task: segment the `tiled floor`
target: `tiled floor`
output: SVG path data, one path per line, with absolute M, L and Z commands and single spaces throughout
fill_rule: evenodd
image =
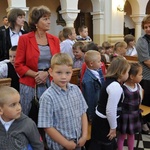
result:
M 147 135 L 143 134 L 139 137 L 140 139 L 140 140 L 139 144 L 138 149 L 134 148 L 134 150 L 146 150 L 150 150 L 150 135 Z M 125 147 L 124 145 L 124 150 L 128 150 L 127 143 L 126 139 L 124 143 Z M 135 135 L 135 146 L 134 147 L 136 147 L 138 136 L 139 135 Z M 89 142 L 87 142 L 86 144 L 87 150 L 88 148 Z
M 138 149 L 134 149 L 137 150 L 150 150 L 150 135 L 141 134 L 143 135 L 141 137 L 140 135 L 140 140 L 139 144 Z M 135 137 L 135 146 L 136 148 L 137 138 L 137 134 Z M 128 150 L 127 146 L 124 146 L 124 150 Z M 127 142 L 125 141 L 124 145 L 127 145 Z

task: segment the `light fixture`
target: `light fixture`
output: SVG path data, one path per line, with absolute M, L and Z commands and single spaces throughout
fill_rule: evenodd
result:
M 123 12 L 124 10 L 124 8 L 125 0 L 119 0 L 118 3 L 117 7 L 117 11 Z
M 123 8 L 119 5 L 118 4 L 117 9 L 118 11 L 123 12 L 124 10 L 124 8 Z

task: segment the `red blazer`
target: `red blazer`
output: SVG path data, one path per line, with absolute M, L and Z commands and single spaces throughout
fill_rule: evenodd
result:
M 15 61 L 15 67 L 16 71 L 20 77 L 20 83 L 33 87 L 35 87 L 35 82 L 34 78 L 27 76 L 25 76 L 25 73 L 30 69 L 34 71 L 38 71 L 38 61 L 40 53 L 38 47 L 35 37 L 35 33 L 34 32 L 30 32 L 30 33 L 20 36 L 17 49 Z M 50 47 L 51 54 L 53 55 L 60 52 L 60 48 L 59 39 L 56 37 L 50 34 L 46 33 L 47 37 L 48 43 Z

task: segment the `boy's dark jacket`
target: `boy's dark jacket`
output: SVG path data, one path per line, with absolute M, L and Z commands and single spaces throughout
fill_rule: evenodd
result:
M 22 113 L 20 118 L 15 120 L 11 125 L 8 131 L 6 131 L 0 120 L 0 150 L 28 150 L 28 145 L 30 144 L 33 150 L 44 150 L 43 142 L 42 141 L 40 137 L 39 133 L 35 124 L 31 119 Z

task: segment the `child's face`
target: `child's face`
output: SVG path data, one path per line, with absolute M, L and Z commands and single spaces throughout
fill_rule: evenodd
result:
M 69 35 L 69 39 L 73 41 L 74 40 L 76 39 L 76 34 L 75 29 L 72 29 L 72 35 Z
M 86 37 L 88 36 L 88 28 L 84 28 L 82 32 L 80 32 L 80 35 L 85 38 Z
M 146 23 L 145 25 L 144 23 L 144 30 L 147 35 L 150 35 L 150 23 Z
M 127 50 L 126 47 L 119 47 L 117 51 L 116 51 L 119 56 L 125 56 Z
M 56 84 L 61 88 L 65 90 L 67 89 L 67 83 L 71 80 L 72 72 L 72 68 L 71 66 L 63 65 L 55 65 L 53 69 L 51 67 L 50 70 L 50 74 L 53 78 L 54 83 Z
M 110 55 L 111 49 L 112 48 L 109 48 L 105 50 L 105 53 L 108 55 Z
M 9 54 L 9 59 L 12 64 L 13 66 L 14 64 L 16 55 L 16 51 L 11 51 L 10 49 Z
M 21 109 L 22 111 L 20 103 L 20 95 L 16 93 L 17 94 L 15 94 L 11 96 L 9 96 L 9 99 L 4 102 L 6 103 L 2 106 L 0 106 L 0 115 L 5 122 L 8 122 L 14 119 L 18 119 L 19 118 L 21 114 Z
M 135 45 L 135 41 L 134 40 L 129 42 L 129 46 L 133 47 Z
M 76 59 L 78 59 L 82 58 L 84 54 L 78 46 L 76 49 L 73 49 L 73 53 Z
M 134 83 L 139 83 L 142 79 L 143 75 L 142 74 L 142 67 L 140 67 L 138 72 L 136 76 L 131 75 L 132 81 Z
M 102 49 L 100 52 L 102 55 L 105 54 L 105 49 Z
M 101 56 L 99 55 L 97 55 L 96 60 L 95 59 L 92 63 L 91 61 L 91 68 L 90 69 L 96 70 L 100 68 L 101 68 Z

